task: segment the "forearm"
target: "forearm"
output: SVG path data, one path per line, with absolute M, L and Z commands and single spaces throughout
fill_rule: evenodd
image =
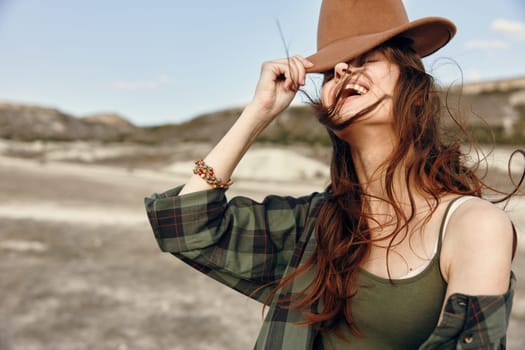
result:
M 234 170 L 246 152 L 253 143 L 257 137 L 265 128 L 270 123 L 273 118 L 266 116 L 264 112 L 251 103 L 244 110 L 231 128 L 204 159 L 205 163 L 213 168 L 216 177 L 222 179 L 223 183 L 230 179 Z M 210 185 L 197 175 L 193 175 L 187 182 L 180 194 L 185 194 L 203 190 L 210 189 Z M 187 170 L 191 173 L 191 168 Z
M 204 159 L 205 164 L 213 168 L 215 178 L 221 179 L 223 183 L 227 182 L 241 159 L 256 138 L 272 120 L 290 104 L 300 86 L 304 85 L 305 81 L 306 67 L 310 67 L 314 64 L 299 56 L 294 56 L 289 58 L 266 62 L 262 66 L 260 76 L 252 102 L 246 107 L 232 127 L 221 140 Z M 209 189 L 211 185 L 198 175 L 193 175 L 186 184 L 180 194 L 184 194 Z M 214 179 L 208 179 L 214 183 Z

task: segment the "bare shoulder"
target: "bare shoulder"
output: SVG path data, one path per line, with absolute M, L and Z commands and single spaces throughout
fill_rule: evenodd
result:
M 477 246 L 489 243 L 495 240 L 499 242 L 513 239 L 512 223 L 508 215 L 501 209 L 489 201 L 479 198 L 473 198 L 460 205 L 451 217 L 447 231 L 450 238 L 457 243 L 468 242 Z
M 442 250 L 442 267 L 445 279 L 449 281 L 449 287 L 455 288 L 458 292 L 482 294 L 493 294 L 505 291 L 508 284 L 508 279 L 512 257 L 513 235 L 512 223 L 509 217 L 504 211 L 488 201 L 478 198 L 473 198 L 460 205 L 450 218 Z

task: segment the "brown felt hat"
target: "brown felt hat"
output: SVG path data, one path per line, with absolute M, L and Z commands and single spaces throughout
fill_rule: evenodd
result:
M 346 62 L 374 48 L 395 36 L 403 36 L 413 40 L 413 49 L 422 57 L 429 55 L 441 48 L 453 37 L 456 31 L 456 27 L 450 20 L 439 17 L 427 17 L 409 22 L 402 0 L 323 0 L 321 7 L 318 27 L 317 52 L 306 58 L 315 64 L 307 72 L 322 72 L 332 69 L 338 62 Z

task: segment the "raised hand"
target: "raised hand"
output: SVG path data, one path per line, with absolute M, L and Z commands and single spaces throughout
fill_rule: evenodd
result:
M 299 55 L 288 58 L 265 62 L 262 66 L 260 76 L 253 99 L 246 107 L 235 123 L 219 142 L 204 159 L 205 164 L 213 167 L 215 176 L 224 180 L 230 179 L 233 171 L 242 157 L 256 138 L 277 115 L 281 112 L 291 103 L 299 88 L 305 84 L 306 69 L 313 67 L 312 63 Z M 209 184 L 197 175 L 193 174 L 180 193 L 180 195 L 211 188 Z
M 261 117 L 273 119 L 274 117 L 287 108 L 295 96 L 299 88 L 305 84 L 306 70 L 314 65 L 301 56 L 296 55 L 289 58 L 274 60 L 263 63 L 259 79 L 252 102 L 250 103 L 251 107 L 259 111 Z

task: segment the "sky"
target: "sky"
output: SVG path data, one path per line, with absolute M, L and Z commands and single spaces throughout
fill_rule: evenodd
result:
M 267 0 L 263 1 L 223 0 L 182 1 L 178 0 L 0 0 L 0 102 L 19 103 L 55 108 L 78 117 L 99 113 L 118 113 L 139 126 L 179 123 L 207 112 L 244 105 L 251 100 L 262 62 L 295 54 L 307 56 L 315 52 L 317 23 L 321 0 Z M 456 23 L 459 32 L 449 45 L 424 60 L 426 66 L 441 84 L 525 77 L 525 0 L 404 0 L 408 15 L 412 21 L 427 16 L 443 16 Z M 314 89 L 315 75 L 305 89 Z M 303 103 L 304 97 L 298 96 L 293 104 Z

